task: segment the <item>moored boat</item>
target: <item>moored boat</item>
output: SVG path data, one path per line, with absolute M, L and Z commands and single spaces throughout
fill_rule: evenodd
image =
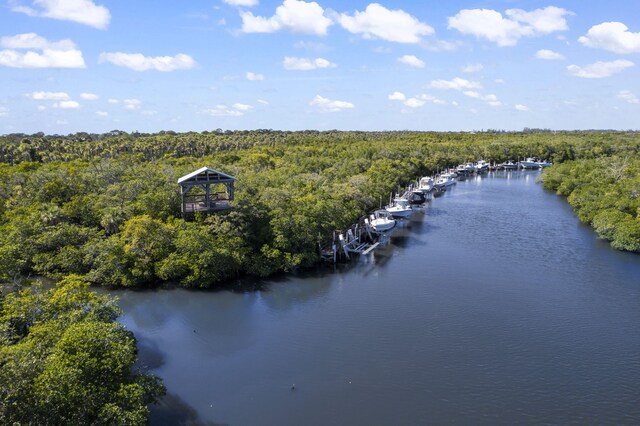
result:
M 378 209 L 373 212 L 370 216 L 369 221 L 370 226 L 377 232 L 384 232 L 390 230 L 396 226 L 396 220 L 392 216 L 390 212 L 384 209 Z
M 536 159 L 532 157 L 529 157 L 524 160 L 519 162 L 520 167 L 526 169 L 537 169 L 541 168 L 539 163 Z
M 409 200 L 401 197 L 395 197 L 394 200 L 393 205 L 386 208 L 387 211 L 393 216 L 397 218 L 403 218 L 407 217 L 412 213 L 412 209 Z
M 455 176 L 450 173 L 445 173 L 440 175 L 438 179 L 434 185 L 436 187 L 447 187 L 452 185 L 456 183 Z
M 421 178 L 418 185 L 418 190 L 419 190 L 426 194 L 427 193 L 431 192 L 433 190 L 435 181 L 434 181 L 433 177 L 429 176 L 426 176 Z

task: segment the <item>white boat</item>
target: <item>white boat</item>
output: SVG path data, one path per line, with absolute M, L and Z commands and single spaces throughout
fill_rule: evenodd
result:
M 489 168 L 489 163 L 483 160 L 479 160 L 476 164 L 475 167 L 477 172 L 480 173 L 486 172 Z
M 508 170 L 516 170 L 518 166 L 518 165 L 511 160 L 509 160 L 503 163 L 498 166 L 499 169 Z
M 544 168 L 548 167 L 552 165 L 553 164 L 545 160 L 541 160 L 543 161 L 538 161 L 538 164 L 540 168 Z
M 456 167 L 456 171 L 458 175 L 464 174 L 465 175 L 474 173 L 476 170 L 474 163 L 468 162 L 465 164 L 461 164 Z
M 396 224 L 396 220 L 392 216 L 389 211 L 382 209 L 378 209 L 373 212 L 370 216 L 369 222 L 371 227 L 377 232 L 384 232 L 394 228 Z
M 403 218 L 407 217 L 412 213 L 412 209 L 409 200 L 400 197 L 396 197 L 392 206 L 387 207 L 386 210 L 393 216 L 397 218 Z
M 525 159 L 527 160 L 521 161 L 519 163 L 520 167 L 521 167 L 525 169 L 537 169 L 541 168 L 539 163 L 536 159 L 532 157 L 529 157 Z
M 435 181 L 434 181 L 433 177 L 429 176 L 425 177 L 422 177 L 419 182 L 418 187 L 417 189 L 421 191 L 426 194 L 433 190 L 434 185 Z
M 433 186 L 438 187 L 447 187 L 452 185 L 456 183 L 456 181 L 454 175 L 450 173 L 445 173 L 440 175 L 438 179 Z

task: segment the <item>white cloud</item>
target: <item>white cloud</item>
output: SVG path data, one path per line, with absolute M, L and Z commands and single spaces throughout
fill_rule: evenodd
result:
M 564 9 L 552 6 L 538 9 L 529 12 L 519 9 L 510 9 L 505 12 L 506 18 L 499 12 L 489 9 L 464 9 L 459 12 L 455 16 L 448 18 L 448 28 L 453 28 L 464 34 L 474 35 L 478 38 L 483 38 L 493 42 L 502 47 L 515 45 L 521 37 L 531 37 L 543 35 L 558 31 L 563 31 L 568 29 L 565 16 L 573 13 Z
M 318 107 L 321 111 L 326 112 L 339 112 L 345 109 L 350 109 L 355 108 L 354 104 L 345 101 L 331 100 L 318 95 L 311 101 L 310 101 L 309 105 Z
M 142 103 L 140 100 L 133 98 L 135 99 L 125 99 L 123 100 L 124 108 L 127 109 L 132 110 L 139 109 Z
M 0 107 L 0 117 L 3 117 L 8 115 L 9 113 L 9 109 L 7 107 L 1 106 Z
M 408 98 L 403 104 L 411 108 L 417 108 L 423 106 L 426 102 L 426 101 L 421 99 L 415 98 Z
M 529 111 L 529 108 L 526 106 L 521 104 L 517 104 L 513 107 L 518 111 L 524 112 Z
M 535 57 L 539 59 L 548 60 L 564 60 L 565 58 L 562 54 L 546 49 L 541 49 L 536 52 Z
M 436 89 L 449 90 L 479 89 L 483 87 L 480 85 L 482 84 L 457 77 L 451 80 L 432 80 L 429 86 Z
M 96 111 L 95 114 L 99 116 L 104 117 L 109 116 L 109 113 L 104 111 Z
M 77 109 L 81 106 L 78 102 L 71 100 L 64 100 L 66 101 L 61 101 L 54 104 L 53 106 L 54 108 L 67 109 Z
M 86 92 L 80 94 L 80 97 L 85 100 L 95 100 L 99 99 L 99 96 L 95 94 L 91 93 L 86 93 Z
M 241 12 L 240 14 L 243 22 L 242 31 L 246 33 L 272 33 L 282 30 L 286 30 L 294 33 L 318 35 L 322 36 L 327 34 L 327 29 L 334 23 L 324 15 L 324 10 L 317 2 L 308 2 L 297 0 L 284 0 L 283 4 L 277 7 L 274 16 L 267 18 L 265 17 L 255 16 L 250 12 Z
M 265 105 L 269 105 L 269 102 L 265 100 L 259 99 L 256 101 L 261 104 L 267 106 Z
M 402 55 L 404 56 L 398 58 L 398 61 L 412 67 L 419 68 L 424 68 L 425 66 L 425 62 L 413 55 Z
M 37 108 L 38 111 L 43 111 L 47 109 L 47 107 L 43 105 L 38 105 Z
M 223 0 L 223 2 L 229 5 L 235 6 L 239 6 L 250 7 L 258 5 L 259 1 L 257 0 Z
M 401 10 L 390 10 L 376 3 L 370 3 L 363 12 L 356 11 L 353 16 L 342 14 L 339 16 L 338 21 L 345 29 L 354 34 L 361 34 L 366 39 L 380 39 L 393 42 L 404 43 L 419 43 L 422 36 L 432 35 L 436 31 L 430 26 L 421 22 L 411 15 Z
M 469 64 L 462 68 L 462 72 L 467 73 L 473 73 L 477 72 L 482 71 L 484 67 L 483 66 L 482 64 Z
M 465 91 L 462 93 L 466 96 L 484 101 L 485 102 L 491 106 L 497 107 L 502 105 L 502 102 L 500 102 L 495 94 L 483 95 L 476 91 Z
M 139 53 L 132 54 L 119 52 L 114 52 L 110 53 L 101 53 L 99 57 L 99 63 L 107 62 L 117 66 L 125 67 L 137 71 L 155 70 L 164 72 L 168 72 L 183 69 L 190 69 L 196 67 L 196 62 L 188 55 L 180 53 L 174 56 L 147 57 Z
M 292 46 L 295 48 L 304 49 L 312 51 L 321 52 L 325 52 L 330 50 L 330 48 L 326 45 L 322 43 L 306 41 L 298 41 Z
M 604 78 L 620 72 L 627 68 L 633 67 L 635 65 L 633 62 L 626 60 L 614 60 L 616 61 L 606 62 L 599 61 L 595 63 L 582 67 L 575 65 L 571 65 L 566 68 L 569 74 L 577 77 L 586 78 Z
M 5 66 L 15 68 L 85 68 L 86 66 L 81 51 L 75 49 L 75 44 L 70 40 L 66 39 L 55 42 L 50 41 L 34 33 L 26 33 L 13 36 L 8 36 L 0 38 L 0 46 L 6 49 L 0 51 L 0 66 Z M 15 49 L 35 49 L 23 52 Z
M 117 99 L 110 98 L 107 102 L 110 104 L 118 104 L 120 101 Z
M 250 105 L 238 103 L 236 103 L 232 105 L 232 108 L 236 110 L 245 112 L 248 111 L 252 110 L 254 107 Z
M 214 107 L 206 109 L 202 111 L 205 114 L 213 116 L 243 116 L 245 112 L 252 110 L 253 106 L 237 103 L 229 107 L 226 105 L 217 105 Z
M 282 64 L 285 69 L 290 70 L 311 70 L 321 68 L 332 68 L 337 66 L 324 58 L 309 59 L 308 58 L 285 57 Z
M 49 92 L 40 91 L 34 92 L 26 95 L 34 100 L 53 100 L 58 101 L 69 100 L 69 95 L 64 92 Z
M 25 13 L 30 16 L 39 17 L 44 17 L 61 20 L 66 20 L 75 22 L 101 29 L 105 29 L 108 27 L 111 17 L 109 10 L 105 6 L 97 5 L 91 0 L 31 0 L 32 7 L 22 5 L 17 1 L 13 2 L 11 9 L 15 12 Z
M 640 103 L 640 101 L 637 96 L 633 93 L 627 90 L 621 90 L 617 95 L 617 97 L 631 104 L 636 104 Z
M 42 50 L 46 49 L 55 50 L 72 50 L 76 47 L 74 42 L 68 39 L 64 39 L 56 42 L 52 42 L 43 37 L 42 37 L 35 33 L 24 33 L 13 36 L 0 37 L 0 47 L 10 49 L 35 49 Z
M 264 75 L 251 72 L 246 72 L 245 76 L 247 80 L 252 81 L 260 81 L 264 80 Z
M 389 100 L 404 101 L 406 100 L 406 98 L 405 94 L 401 92 L 396 91 L 389 95 L 388 94 L 388 98 Z
M 621 54 L 636 53 L 640 53 L 640 33 L 633 33 L 629 31 L 627 26 L 620 22 L 605 22 L 590 28 L 586 35 L 579 38 L 578 41 L 584 45 L 589 47 L 602 49 Z

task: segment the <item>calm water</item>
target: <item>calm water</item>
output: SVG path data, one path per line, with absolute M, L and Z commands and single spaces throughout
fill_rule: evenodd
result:
M 184 422 L 241 425 L 365 425 L 566 423 L 591 424 L 640 424 L 640 256 L 614 251 L 578 221 L 565 201 L 536 184 L 537 172 L 495 174 L 462 181 L 394 232 L 388 244 L 368 257 L 330 273 L 268 281 L 266 291 L 252 293 L 165 291 L 151 292 L 118 292 L 125 314 L 121 320 L 138 336 L 143 362 L 164 379 L 170 394 L 153 416 L 153 424 Z

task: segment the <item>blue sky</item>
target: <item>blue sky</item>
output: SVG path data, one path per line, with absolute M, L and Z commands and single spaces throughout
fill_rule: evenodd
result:
M 163 130 L 190 131 L 267 128 L 285 130 L 408 130 L 463 131 L 487 129 L 521 130 L 525 127 L 560 129 L 640 129 L 640 2 L 635 0 L 584 1 L 491 0 L 481 1 L 358 1 L 246 0 L 132 1 L 90 0 L 0 0 L 0 134 L 19 132 L 71 133 L 119 130 L 149 132 Z

